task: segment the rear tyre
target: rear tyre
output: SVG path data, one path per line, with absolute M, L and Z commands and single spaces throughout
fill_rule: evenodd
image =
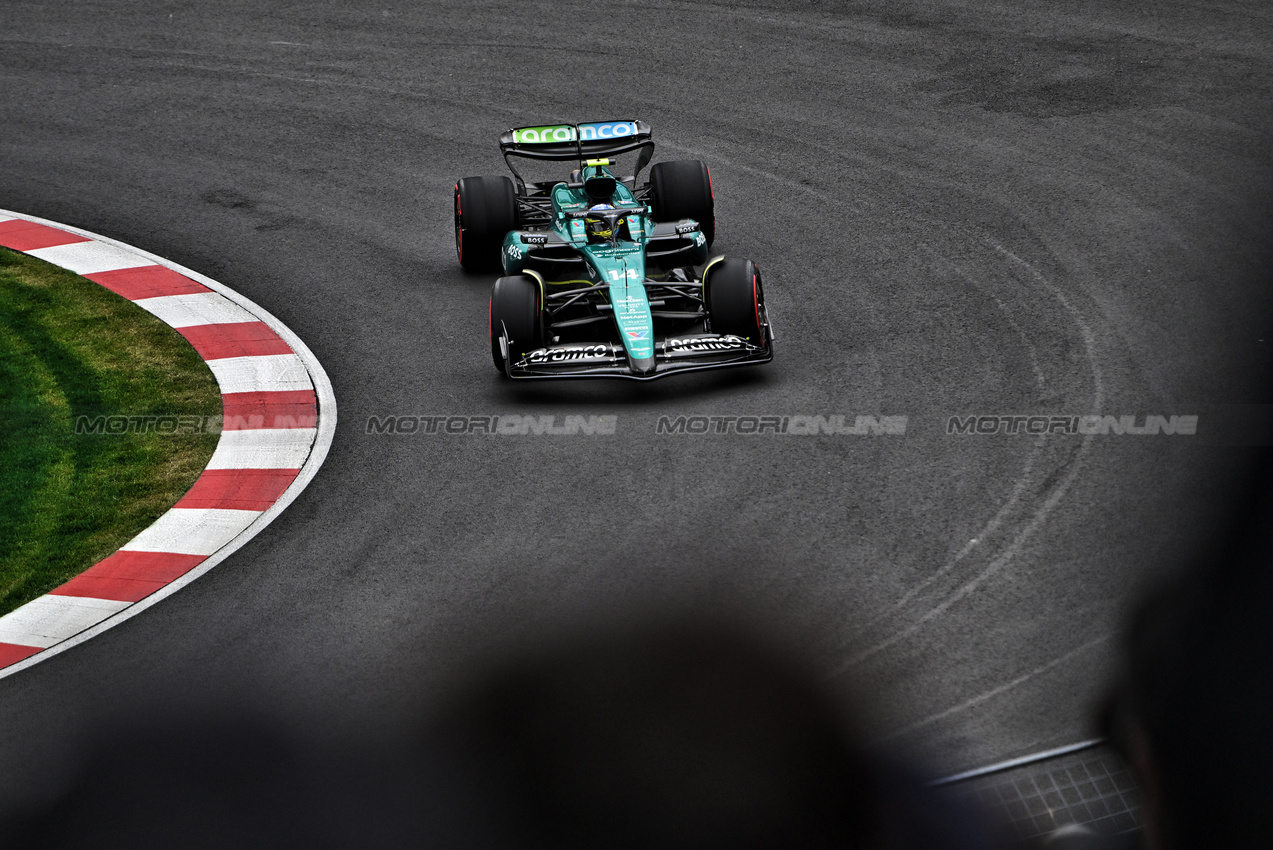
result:
M 683 160 L 657 163 L 651 168 L 649 184 L 651 188 L 654 219 L 660 222 L 674 221 L 684 218 L 691 218 L 697 221 L 709 247 L 714 242 L 715 228 L 713 192 L 709 170 L 703 162 L 696 160 Z
M 465 177 L 456 184 L 454 198 L 454 213 L 457 256 L 463 268 L 471 272 L 497 271 L 500 267 L 500 253 L 505 235 L 517 227 L 517 213 L 516 198 L 512 181 L 504 176 Z
M 489 332 L 491 349 L 494 365 L 503 375 L 505 371 L 505 362 L 501 353 L 500 342 L 501 334 L 506 332 L 509 338 L 509 360 L 516 363 L 528 352 L 544 347 L 545 337 L 540 289 L 538 283 L 527 275 L 500 277 L 493 286 L 490 302 Z
M 713 332 L 722 335 L 735 335 L 747 339 L 751 344 L 761 346 L 766 344 L 761 323 L 761 313 L 763 309 L 763 289 L 759 270 L 749 259 L 727 258 L 709 267 L 706 282 L 706 305 Z

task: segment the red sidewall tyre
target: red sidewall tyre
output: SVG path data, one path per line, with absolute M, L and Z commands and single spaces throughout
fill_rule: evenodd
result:
M 490 301 L 489 333 L 493 361 L 497 370 L 504 374 L 505 366 L 500 347 L 500 335 L 506 331 L 510 339 L 510 361 L 515 362 L 521 359 L 527 352 L 544 347 L 544 327 L 540 289 L 537 281 L 526 275 L 500 277 L 493 286 Z
M 739 258 L 727 258 L 709 267 L 706 285 L 706 304 L 713 333 L 741 336 L 754 345 L 763 345 L 765 341 L 761 321 L 763 302 L 763 288 L 759 270 L 751 260 Z
M 517 209 L 515 192 L 511 179 L 503 176 L 465 177 L 456 184 L 454 196 L 454 215 L 457 258 L 464 269 L 471 272 L 486 272 L 497 271 L 501 268 L 500 253 L 505 235 L 517 227 Z
M 664 222 L 690 218 L 698 222 L 709 248 L 714 241 L 715 227 L 713 191 L 709 169 L 703 162 L 696 160 L 683 160 L 656 163 L 651 169 L 649 182 L 652 192 L 652 204 L 655 221 Z

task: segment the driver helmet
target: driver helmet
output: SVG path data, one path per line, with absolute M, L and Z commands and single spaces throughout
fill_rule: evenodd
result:
M 602 215 L 593 215 L 593 213 L 600 213 L 617 209 L 609 204 L 596 204 L 588 209 L 588 214 L 585 218 L 585 229 L 589 239 L 610 239 L 613 233 L 612 224 Z

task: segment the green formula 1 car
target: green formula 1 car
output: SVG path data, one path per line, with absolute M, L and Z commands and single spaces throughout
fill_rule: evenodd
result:
M 495 367 L 509 378 L 614 377 L 648 380 L 676 372 L 757 364 L 771 361 L 773 340 L 759 270 L 749 259 L 708 256 L 716 228 L 710 172 L 700 160 L 655 163 L 645 184 L 637 186 L 637 177 L 653 156 L 650 126 L 638 120 L 519 128 L 503 133 L 499 143 L 513 177 L 466 177 L 456 184 L 454 200 L 456 246 L 461 266 L 470 271 L 502 270 L 490 298 L 490 346 Z M 568 180 L 527 182 L 513 165 L 512 158 L 577 162 Z M 633 176 L 616 177 L 614 156 L 636 154 Z

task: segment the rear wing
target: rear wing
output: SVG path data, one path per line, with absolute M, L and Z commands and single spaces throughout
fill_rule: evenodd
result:
M 634 174 L 639 174 L 652 158 L 654 146 L 651 127 L 643 121 L 610 121 L 573 124 L 560 124 L 510 129 L 502 134 L 499 143 L 506 163 L 521 185 L 525 182 L 512 164 L 510 157 L 558 161 L 582 161 L 640 150 Z

